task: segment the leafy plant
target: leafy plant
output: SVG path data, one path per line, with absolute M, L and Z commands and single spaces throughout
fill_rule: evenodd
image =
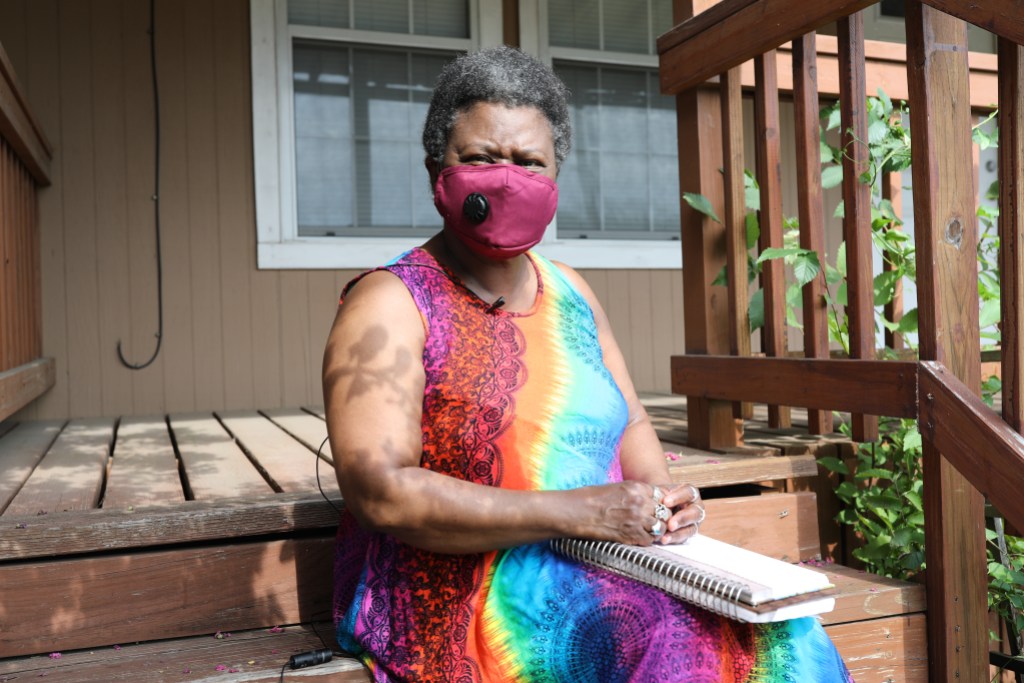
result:
M 852 553 L 873 572 L 895 578 L 911 578 L 925 569 L 925 540 L 922 492 L 921 435 L 914 420 L 881 417 L 879 441 L 859 445 L 850 463 L 831 457 L 818 460 L 827 469 L 845 478 L 836 491 L 844 507 L 836 518 L 865 542 Z M 877 97 L 867 97 L 868 140 L 851 140 L 850 145 L 868 145 L 868 167 L 858 180 L 872 187 L 872 244 L 887 267 L 873 280 L 876 332 L 883 328 L 902 335 L 906 346 L 913 352 L 918 325 L 917 309 L 906 311 L 897 321 L 884 318 L 884 306 L 893 301 L 899 282 L 916 280 L 916 254 L 912 237 L 901 230 L 902 224 L 890 201 L 880 196 L 879 181 L 883 174 L 907 170 L 911 160 L 911 132 L 902 124 L 908 112 L 905 103 L 895 105 L 880 89 Z M 816 278 L 824 278 L 830 340 L 849 352 L 849 324 L 844 309 L 847 304 L 845 243 L 839 245 L 832 264 L 820 262 L 816 252 L 798 247 L 799 233 L 796 219 L 786 218 L 783 247 L 763 250 L 755 259 L 747 253 L 748 281 L 753 282 L 766 261 L 782 258 L 792 274 L 786 296 L 788 325 L 801 327 L 796 311 L 801 306 L 801 288 Z M 994 530 L 988 533 L 989 607 L 1009 625 L 1015 638 L 1024 630 L 1024 539 L 1005 535 L 1006 553 L 1000 555 Z M 998 206 L 979 202 L 978 287 L 982 341 L 992 345 L 999 343 Z M 838 102 L 821 110 L 822 187 L 836 187 L 843 181 L 843 159 L 849 149 L 828 143 L 841 124 Z M 745 175 L 746 203 L 746 230 L 748 253 L 757 243 L 759 198 L 756 179 L 747 171 Z M 973 139 L 983 149 L 998 145 L 998 131 L 987 127 L 994 114 L 974 127 Z M 763 300 L 760 289 L 750 299 L 751 331 L 764 324 Z M 695 209 L 719 221 L 706 197 L 688 194 L 686 201 Z M 1001 387 L 997 377 L 983 381 L 983 397 L 991 407 L 993 396 Z M 994 182 L 983 197 L 990 203 L 998 197 L 998 185 Z M 724 268 L 713 284 L 727 284 Z M 840 201 L 833 215 L 842 218 L 844 207 Z M 850 436 L 849 427 L 843 423 L 839 428 Z

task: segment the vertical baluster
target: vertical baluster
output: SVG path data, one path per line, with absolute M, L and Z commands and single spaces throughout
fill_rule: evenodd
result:
M 801 248 L 815 251 L 823 269 L 825 264 L 824 209 L 821 183 L 817 79 L 816 66 L 816 35 L 812 32 L 792 42 L 793 66 L 793 90 L 796 137 L 796 163 L 798 194 L 798 211 Z M 829 358 L 827 310 L 825 299 L 824 270 L 820 275 L 803 288 L 804 355 L 809 358 Z M 833 426 L 831 410 L 808 410 L 808 429 L 811 434 L 831 433 Z
M 759 219 L 760 227 L 759 250 L 783 246 L 778 92 L 776 52 L 773 50 L 755 58 L 755 141 L 757 176 L 760 187 L 760 206 Z M 762 263 L 761 280 L 764 300 L 764 326 L 762 330 L 762 347 L 769 357 L 784 357 L 786 353 L 785 318 L 785 282 L 783 261 L 778 258 Z M 789 407 L 769 405 L 768 409 L 769 425 L 773 428 L 786 428 L 791 424 Z
M 684 264 L 683 273 L 685 346 L 687 354 L 709 354 L 722 355 L 728 353 L 728 307 L 719 296 L 712 296 L 712 283 L 725 262 L 723 226 L 695 211 L 684 202 L 681 206 L 681 242 Z M 693 88 L 676 96 L 680 184 L 682 190 L 704 194 L 721 216 L 723 189 L 720 170 L 723 166 L 721 140 L 721 109 L 718 94 L 703 88 Z M 732 403 L 708 400 L 698 396 L 687 396 L 688 444 L 703 449 L 735 447 L 741 440 L 741 425 L 734 419 Z M 714 5 L 716 0 L 673 0 L 673 19 L 677 24 Z
M 901 218 L 903 214 L 902 199 L 902 182 L 901 173 L 897 172 L 883 174 L 881 180 L 881 192 L 882 198 L 888 200 L 892 206 L 896 217 Z M 893 299 L 885 305 L 884 312 L 886 320 L 898 323 L 903 314 L 903 295 L 902 278 L 894 283 Z M 905 347 L 903 334 L 892 331 L 887 328 L 884 332 L 886 347 L 900 353 Z M 887 260 L 883 260 L 883 270 L 887 272 L 893 270 L 892 264 Z M 889 229 L 900 230 L 899 226 L 894 225 Z
M 740 68 L 735 68 L 721 75 L 720 92 L 722 123 L 724 199 L 724 220 L 726 228 L 726 240 L 729 312 L 729 334 L 730 354 L 736 356 L 749 356 L 751 351 L 749 321 L 749 288 L 747 266 L 747 250 L 745 216 L 743 124 L 741 80 Z M 752 415 L 752 406 L 748 403 L 738 404 L 733 408 L 736 417 L 749 419 Z
M 1022 177 L 1024 170 L 1024 117 L 1024 49 L 1012 41 L 1000 38 L 998 51 L 999 95 L 998 126 L 1001 138 L 998 150 L 999 162 L 999 218 L 1001 293 L 1002 405 L 1003 418 L 1019 432 L 1024 425 L 1024 402 L 1022 398 L 1022 343 L 1024 336 L 1024 271 L 1024 183 Z
M 846 309 L 849 332 L 850 356 L 855 359 L 874 359 L 873 280 L 872 276 L 870 187 L 861 182 L 860 175 L 868 170 L 867 125 L 865 106 L 866 81 L 864 47 L 863 16 L 857 13 L 837 21 L 840 84 L 841 144 L 844 150 L 843 160 L 844 238 L 846 243 L 848 304 Z M 854 415 L 852 419 L 852 434 L 855 441 L 871 441 L 877 438 L 877 417 Z
M 940 361 L 973 392 L 980 392 L 976 242 L 977 238 L 976 191 L 971 163 L 971 122 L 965 24 L 915 0 L 907 1 L 907 61 L 912 135 L 914 209 L 920 348 L 921 359 Z M 988 681 L 988 654 L 984 525 L 984 498 L 936 449 L 932 441 L 934 419 L 919 423 L 924 441 L 924 506 L 926 535 L 929 673 L 931 681 Z M 936 414 L 935 396 L 921 395 L 922 413 Z

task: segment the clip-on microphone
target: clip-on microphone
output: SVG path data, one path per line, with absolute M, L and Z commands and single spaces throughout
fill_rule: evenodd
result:
M 493 313 L 506 304 L 503 296 L 500 296 L 488 307 L 487 312 L 489 313 Z

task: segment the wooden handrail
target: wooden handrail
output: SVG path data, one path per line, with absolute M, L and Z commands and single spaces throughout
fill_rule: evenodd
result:
M 1024 468 L 1024 438 L 1004 421 L 962 382 L 939 362 L 923 361 L 919 365 L 920 421 L 921 433 L 968 479 L 980 490 L 1010 523 L 1019 528 L 1024 527 L 1024 501 L 1019 484 Z
M 841 360 L 688 355 L 671 357 L 672 393 L 720 400 L 772 403 L 810 408 L 903 417 L 916 417 L 918 413 L 917 398 L 917 363 L 908 361 Z

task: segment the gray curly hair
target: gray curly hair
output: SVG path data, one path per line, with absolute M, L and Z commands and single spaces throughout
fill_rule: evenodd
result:
M 441 165 L 457 115 L 479 102 L 501 103 L 509 107 L 533 106 L 542 112 L 551 125 L 556 159 L 559 167 L 567 156 L 571 147 L 572 130 L 568 109 L 568 89 L 552 70 L 534 58 L 515 48 L 502 46 L 482 50 L 458 57 L 443 68 L 437 80 L 425 122 L 423 133 L 423 145 L 428 158 Z

